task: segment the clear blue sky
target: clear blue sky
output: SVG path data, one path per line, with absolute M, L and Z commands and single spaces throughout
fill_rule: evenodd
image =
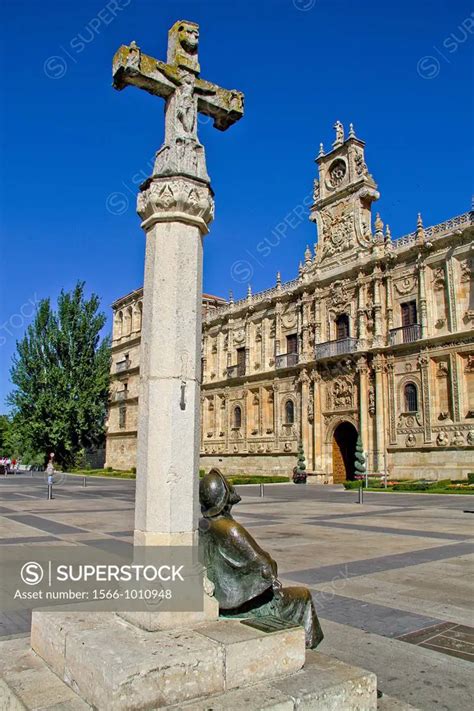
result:
M 8 371 L 15 343 L 31 320 L 32 303 L 46 295 L 55 299 L 62 287 L 70 289 L 79 278 L 101 296 L 104 309 L 110 314 L 110 302 L 142 284 L 144 240 L 135 211 L 136 184 L 149 173 L 149 164 L 163 137 L 163 102 L 131 87 L 120 94 L 111 88 L 111 58 L 119 45 L 135 39 L 145 52 L 165 60 L 167 31 L 176 19 L 191 19 L 201 24 L 200 58 L 203 78 L 242 91 L 247 95 L 245 118 L 224 134 L 205 124 L 200 128 L 216 198 L 216 219 L 205 242 L 205 291 L 225 296 L 232 287 L 237 298 L 246 292 L 248 270 L 254 291 L 272 286 L 278 269 L 285 280 L 295 276 L 306 245 L 315 243 L 315 227 L 305 219 L 263 259 L 256 248 L 310 192 L 315 174 L 314 158 L 320 142 L 331 145 L 335 119 L 354 124 L 358 135 L 366 141 L 366 161 L 382 193 L 378 208 L 396 237 L 414 229 L 418 210 L 428 226 L 470 209 L 472 190 L 474 5 L 463 0 L 400 0 L 396 2 L 337 0 L 206 0 L 182 2 L 166 0 L 3 0 L 1 31 L 2 64 L 1 101 L 1 284 L 0 347 L 1 364 L 0 409 L 9 386 Z

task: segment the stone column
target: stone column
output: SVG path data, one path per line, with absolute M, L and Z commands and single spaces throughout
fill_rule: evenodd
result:
M 251 322 L 247 313 L 245 319 L 245 372 L 247 376 L 250 374 L 250 360 L 251 338 Z
M 146 246 L 140 372 L 140 393 L 134 545 L 189 545 L 197 543 L 198 503 L 198 481 L 200 433 L 199 428 L 202 285 L 202 239 L 213 216 L 213 202 L 210 188 L 199 180 L 179 178 L 153 178 L 140 193 L 138 199 L 138 210 L 146 236 Z
M 362 356 L 357 359 L 357 371 L 359 374 L 359 429 L 365 456 L 368 457 L 368 374 L 367 358 Z
M 387 363 L 387 371 L 388 393 L 388 403 L 389 425 L 389 443 L 394 446 L 397 443 L 396 426 L 396 411 L 395 388 L 395 380 L 394 367 L 395 359 L 393 355 L 386 355 Z
M 458 366 L 458 358 L 456 353 L 450 353 L 449 357 L 450 367 L 449 365 L 450 388 L 451 400 L 452 404 L 453 420 L 455 422 L 461 422 L 461 394 L 459 385 L 461 381 Z
M 365 285 L 363 282 L 362 272 L 359 276 L 357 284 L 357 313 L 358 331 L 357 335 L 358 339 L 358 350 L 365 350 L 367 346 L 366 339 L 367 339 L 366 322 L 365 299 Z
M 302 307 L 303 309 L 301 297 L 296 304 L 296 321 L 297 343 L 297 350 L 299 355 L 299 359 L 302 360 L 303 356 L 303 344 L 302 321 Z
M 274 401 L 273 402 L 273 414 L 274 422 L 273 424 L 274 434 L 275 447 L 278 452 L 279 446 L 279 420 L 280 416 L 279 411 L 279 384 L 276 378 L 273 384 Z
M 314 327 L 314 345 L 321 343 L 321 306 L 320 299 L 321 297 L 320 290 L 316 290 L 315 294 L 314 311 L 315 326 Z
M 391 273 L 387 273 L 386 278 L 386 298 L 387 328 L 389 332 L 393 328 L 393 290 L 392 277 Z
M 275 357 L 281 353 L 281 315 L 282 305 L 278 301 L 275 305 Z
M 455 332 L 458 330 L 457 319 L 456 291 L 455 286 L 453 263 L 452 257 L 449 257 L 446 263 L 446 291 L 448 302 L 449 324 L 449 328 L 451 332 Z
M 375 405 L 376 409 L 375 420 L 376 429 L 375 444 L 376 445 L 377 473 L 383 473 L 384 469 L 385 437 L 384 411 L 383 394 L 383 357 L 380 353 L 373 358 L 373 363 L 375 374 Z
M 429 356 L 425 353 L 421 353 L 418 358 L 418 362 L 420 370 L 421 380 L 423 417 L 424 433 L 424 439 L 425 443 L 429 443 L 432 441 L 431 418 L 430 380 L 429 374 L 430 362 Z
M 224 410 L 223 421 L 225 436 L 225 449 L 226 453 L 229 453 L 229 436 L 231 425 L 229 414 L 230 409 L 229 406 L 230 388 L 226 387 L 224 391 L 224 398 L 225 406 Z
M 312 371 L 314 407 L 313 436 L 313 471 L 319 474 L 323 474 L 323 464 L 322 460 L 323 454 L 323 435 L 322 414 L 321 391 L 321 374 L 316 370 Z
M 374 271 L 374 277 L 373 288 L 374 296 L 373 300 L 374 306 L 374 331 L 373 346 L 378 347 L 384 345 L 382 333 L 382 309 L 380 293 L 380 284 L 381 280 L 380 269 L 378 266 Z
M 303 369 L 300 374 L 298 379 L 301 385 L 301 396 L 300 401 L 301 405 L 300 414 L 301 422 L 300 435 L 306 455 L 309 462 L 309 439 L 310 441 L 309 432 L 308 409 L 308 403 L 310 379 L 305 369 Z
M 428 337 L 427 308 L 425 281 L 425 266 L 423 263 L 419 263 L 418 268 L 418 286 L 419 306 L 420 316 L 421 334 L 421 338 L 424 339 Z
M 208 358 L 207 347 L 208 337 L 205 333 L 202 338 L 201 353 L 201 365 L 202 381 L 203 383 L 207 381 L 207 377 L 208 373 L 207 374 Z

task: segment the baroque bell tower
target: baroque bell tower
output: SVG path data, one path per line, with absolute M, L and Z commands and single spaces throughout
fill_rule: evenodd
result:
M 314 181 L 314 202 L 311 209 L 310 220 L 317 223 L 318 235 L 315 264 L 327 268 L 351 262 L 372 248 L 373 242 L 371 227 L 371 203 L 380 197 L 375 181 L 369 173 L 365 161 L 364 149 L 365 142 L 356 137 L 352 123 L 348 135 L 345 139 L 343 126 L 338 120 L 335 125 L 336 135 L 331 151 L 325 154 L 322 143 L 316 160 L 320 177 Z

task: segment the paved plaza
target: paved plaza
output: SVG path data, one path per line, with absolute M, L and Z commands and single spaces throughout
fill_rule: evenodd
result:
M 243 499 L 233 513 L 278 562 L 280 577 L 285 584 L 304 584 L 312 589 L 325 635 L 319 651 L 376 672 L 380 690 L 421 709 L 465 709 L 471 706 L 474 639 L 472 604 L 472 558 L 474 535 L 474 500 L 468 496 L 366 493 L 363 506 L 357 503 L 357 492 L 331 487 L 266 484 L 263 499 L 258 486 L 239 487 Z M 54 488 L 54 500 L 47 501 L 44 474 L 38 473 L 0 478 L 0 543 L 5 546 L 19 544 L 31 546 L 81 543 L 108 551 L 132 545 L 135 482 L 131 481 L 88 477 L 86 488 L 82 477 L 67 476 Z M 29 634 L 30 620 L 28 614 L 5 613 L 0 616 L 0 640 Z

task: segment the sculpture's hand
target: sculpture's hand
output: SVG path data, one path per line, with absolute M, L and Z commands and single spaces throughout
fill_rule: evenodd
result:
M 283 586 L 281 582 L 277 577 L 273 577 L 272 582 L 272 588 L 275 596 L 277 597 L 281 597 L 282 595 L 282 590 Z

